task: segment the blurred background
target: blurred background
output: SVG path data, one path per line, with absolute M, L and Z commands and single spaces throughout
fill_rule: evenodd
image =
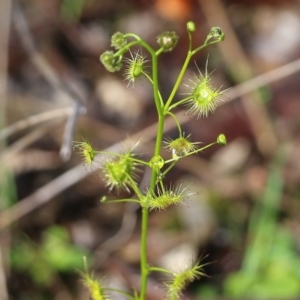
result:
M 212 26 L 220 26 L 226 35 L 225 42 L 212 46 L 197 54 L 188 68 L 184 84 L 198 72 L 197 67 L 204 73 L 208 56 L 208 73 L 212 73 L 214 85 L 228 90 L 224 93 L 224 102 L 211 116 L 199 120 L 186 115 L 184 110 L 178 110 L 178 117 L 183 121 L 183 131 L 204 144 L 214 142 L 219 133 L 227 135 L 227 147 L 215 146 L 199 154 L 181 160 L 166 178 L 167 184 L 190 184 L 192 194 L 184 204 L 161 212 L 152 212 L 149 221 L 148 247 L 149 264 L 179 270 L 202 256 L 207 276 L 194 282 L 186 289 L 182 299 L 298 299 L 300 295 L 300 134 L 300 34 L 300 2 L 295 0 L 109 0 L 1 0 L 0 5 L 0 263 L 0 299 L 34 300 L 45 299 L 65 300 L 90 298 L 80 279 L 79 270 L 83 270 L 83 256 L 87 257 L 89 268 L 109 286 L 130 291 L 139 286 L 139 254 L 140 222 L 139 211 L 134 205 L 102 204 L 99 200 L 104 196 L 112 199 L 129 196 L 109 194 L 97 168 L 88 171 L 72 148 L 72 141 L 86 139 L 97 149 L 102 150 L 112 146 L 117 151 L 121 151 L 128 136 L 141 144 L 141 158 L 150 159 L 155 135 L 154 126 L 157 120 L 151 88 L 145 79 L 136 81 L 134 87 L 128 87 L 121 73 L 108 73 L 99 62 L 99 55 L 110 48 L 110 36 L 117 31 L 136 33 L 155 48 L 157 36 L 164 31 L 176 31 L 181 40 L 173 51 L 160 56 L 159 65 L 160 86 L 163 97 L 167 97 L 184 61 L 188 45 L 186 21 L 195 21 L 194 46 L 201 45 Z M 154 274 L 150 277 L 148 299 L 164 299 L 164 277 Z M 166 137 L 176 137 L 177 131 L 172 121 L 167 128 Z M 141 184 L 147 186 L 148 173 L 146 169 Z M 111 299 L 125 299 L 117 294 L 113 294 Z M 186 90 L 183 84 L 180 93 Z

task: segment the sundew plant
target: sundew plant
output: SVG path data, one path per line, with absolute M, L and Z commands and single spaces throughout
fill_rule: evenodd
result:
M 218 88 L 214 87 L 211 77 L 207 72 L 207 65 L 204 75 L 200 72 L 186 85 L 187 91 L 182 99 L 175 102 L 174 99 L 192 57 L 207 46 L 223 41 L 225 36 L 220 27 L 212 27 L 203 44 L 194 48 L 192 36 L 196 29 L 194 22 L 187 22 L 187 31 L 189 42 L 187 56 L 168 98 L 163 98 L 160 92 L 158 79 L 159 71 L 158 59 L 163 53 L 172 51 L 178 42 L 178 35 L 174 32 L 164 32 L 157 37 L 157 49 L 153 48 L 136 34 L 116 32 L 111 39 L 111 46 L 116 50 L 112 51 L 105 51 L 100 57 L 100 61 L 109 72 L 116 72 L 121 70 L 123 65 L 125 70 L 123 74 L 129 85 L 133 85 L 139 77 L 144 76 L 151 84 L 153 88 L 153 98 L 158 116 L 155 146 L 152 157 L 148 160 L 142 160 L 135 154 L 135 148 L 128 148 L 121 153 L 114 153 L 95 150 L 88 141 L 77 142 L 75 146 L 80 153 L 87 167 L 91 168 L 95 161 L 95 157 L 101 156 L 101 168 L 102 176 L 109 190 L 117 193 L 123 190 L 135 194 L 135 198 L 114 200 L 118 202 L 130 201 L 138 203 L 141 207 L 140 271 L 140 287 L 131 294 L 123 291 L 117 291 L 131 299 L 142 300 L 146 299 L 147 282 L 149 274 L 153 272 L 168 273 L 171 279 L 164 283 L 166 291 L 166 298 L 171 300 L 180 299 L 181 292 L 190 282 L 204 275 L 202 260 L 196 261 L 185 270 L 175 273 L 160 267 L 150 266 L 147 259 L 147 237 L 149 213 L 154 210 L 164 210 L 173 205 L 178 205 L 185 201 L 189 190 L 187 186 L 166 185 L 164 181 L 165 175 L 175 166 L 178 161 L 203 150 L 216 144 L 223 145 L 227 144 L 225 134 L 219 134 L 213 142 L 200 148 L 200 142 L 192 141 L 192 136 L 183 132 L 180 124 L 173 111 L 179 106 L 184 106 L 189 114 L 193 115 L 197 118 L 206 117 L 213 112 L 221 101 L 223 92 Z M 91 300 L 109 299 L 109 290 L 102 282 L 97 280 L 86 271 L 84 275 L 84 283 L 90 292 Z M 174 139 L 164 138 L 164 125 L 166 116 L 173 118 L 178 130 L 178 136 Z M 151 172 L 150 181 L 146 189 L 139 189 L 140 166 L 149 168 Z M 163 147 L 170 151 L 172 157 L 166 160 L 162 157 L 161 152 Z M 123 57 L 128 52 L 129 58 Z M 104 196 L 103 201 L 108 201 Z M 151 64 L 151 68 L 145 68 Z

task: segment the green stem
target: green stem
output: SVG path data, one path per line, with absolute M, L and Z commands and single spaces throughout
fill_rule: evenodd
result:
M 192 55 L 196 54 L 198 52 L 206 47 L 208 47 L 210 45 L 215 44 L 219 42 L 220 42 L 220 40 L 216 40 L 209 42 L 207 39 L 204 44 L 197 48 L 192 51 Z
M 188 51 L 187 56 L 186 58 L 183 66 L 176 81 L 174 86 L 168 99 L 165 106 L 165 111 L 168 111 L 170 105 L 178 89 L 183 77 L 189 63 L 191 58 L 194 53 L 190 51 Z
M 168 274 L 172 275 L 174 274 L 170 271 L 163 268 L 157 267 L 150 267 L 149 270 L 153 272 L 167 273 Z
M 153 81 L 149 75 L 147 73 L 143 72 L 144 76 L 148 79 L 151 84 L 153 85 Z M 158 91 L 158 96 L 160 101 L 160 105 L 163 106 L 163 102 L 162 97 L 159 90 Z
M 170 165 L 163 173 L 164 176 L 173 168 L 179 159 L 177 159 L 170 164 Z
M 105 151 L 95 151 L 96 154 L 101 154 L 114 156 L 122 158 L 127 158 L 131 160 L 133 162 L 135 162 L 139 164 L 144 165 L 149 167 L 149 163 L 145 161 L 137 159 L 131 156 L 128 156 L 128 154 L 123 155 L 125 154 L 116 153 Z
M 146 298 L 147 283 L 149 272 L 148 264 L 147 259 L 147 242 L 148 224 L 148 220 L 149 212 L 147 208 L 142 208 L 142 217 L 141 240 L 141 248 L 140 252 L 141 260 L 141 281 L 140 300 L 145 300 Z M 163 135 L 164 124 L 165 116 L 159 113 L 158 124 L 157 135 L 154 155 L 160 155 Z M 152 168 L 151 177 L 150 190 L 153 191 L 155 190 L 157 175 L 156 171 Z
M 140 190 L 135 181 L 127 174 L 127 177 L 131 184 L 131 186 L 141 202 L 142 199 L 142 195 Z
M 163 47 L 159 49 L 156 51 L 156 56 L 159 56 L 163 51 Z
M 182 132 L 180 124 L 177 118 L 173 113 L 170 112 L 166 113 L 169 114 L 174 120 L 177 126 L 179 132 L 180 138 L 182 136 Z
M 151 47 L 146 43 L 142 42 L 141 44 L 148 50 L 152 57 L 152 68 L 153 90 L 154 98 L 158 115 L 158 125 L 156 141 L 155 147 L 155 151 L 154 155 L 160 155 L 162 143 L 165 117 L 164 112 L 164 105 L 159 93 L 158 80 L 158 64 L 157 55 Z M 147 284 L 149 272 L 147 258 L 147 242 L 148 226 L 148 222 L 149 212 L 147 208 L 142 208 L 142 214 L 141 237 L 141 245 L 140 254 L 141 260 L 140 264 L 141 272 L 141 281 L 140 300 L 146 300 Z M 157 175 L 156 171 L 153 168 L 151 171 L 151 175 L 150 190 L 153 191 L 155 190 Z
M 191 152 L 181 157 L 180 158 L 180 159 L 190 156 L 194 154 L 202 151 L 218 143 L 216 142 L 212 142 L 214 143 L 211 143 L 201 148 Z M 179 158 L 173 158 L 171 159 L 167 160 L 166 159 L 165 164 L 169 163 L 172 163 L 178 161 Z
M 110 204 L 126 202 L 137 203 L 138 203 L 139 205 L 140 201 L 132 199 L 118 199 L 114 200 L 109 200 L 102 202 L 103 204 L 110 203 Z
M 155 52 L 151 46 L 141 39 L 139 41 L 140 45 L 146 49 L 150 53 L 152 60 L 152 70 L 153 86 L 153 90 L 154 98 L 158 114 L 161 114 L 162 112 L 162 108 L 163 104 L 159 101 L 161 100 L 159 93 L 158 80 L 158 63 L 157 56 Z
M 182 104 L 187 102 L 189 100 L 193 98 L 193 96 L 191 95 L 185 98 L 180 100 L 173 104 L 169 107 L 169 111 L 170 111 L 176 107 Z
M 149 213 L 147 208 L 143 208 L 142 211 L 142 218 L 141 239 L 141 247 L 140 251 L 141 261 L 141 285 L 140 296 L 140 300 L 145 300 L 146 298 L 147 283 L 149 271 L 148 269 L 147 256 L 147 242 L 148 222 L 148 215 Z

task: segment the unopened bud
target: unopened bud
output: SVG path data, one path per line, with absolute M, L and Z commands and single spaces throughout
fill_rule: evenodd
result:
M 219 136 L 217 138 L 217 143 L 220 145 L 225 146 L 227 143 L 226 136 L 223 134 L 219 134 Z
M 187 24 L 187 30 L 191 32 L 194 32 L 196 29 L 195 23 L 191 21 L 190 20 Z
M 157 37 L 157 41 L 159 45 L 163 48 L 163 52 L 167 52 L 172 51 L 175 47 L 177 43 L 179 38 L 175 32 L 165 32 L 163 33 Z
M 115 57 L 113 52 L 111 51 L 105 51 L 100 57 L 100 61 L 109 72 L 115 72 L 120 70 L 122 66 L 122 64 L 120 58 L 121 57 Z
M 223 41 L 225 37 L 225 35 L 220 27 L 212 27 L 210 32 L 207 37 L 207 39 L 211 39 L 211 38 L 216 40 Z
M 165 163 L 163 158 L 159 155 L 156 155 L 152 157 L 149 163 L 150 167 L 157 170 L 157 169 L 161 169 L 164 165 L 164 163 Z
M 111 41 L 111 46 L 117 49 L 120 49 L 124 47 L 127 43 L 127 42 L 126 38 L 125 38 L 123 33 L 119 32 L 117 32 L 112 36 Z

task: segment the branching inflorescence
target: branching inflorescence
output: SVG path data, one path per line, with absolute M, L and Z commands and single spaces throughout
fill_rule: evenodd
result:
M 86 166 L 91 168 L 97 155 L 101 157 L 101 169 L 105 183 L 110 191 L 114 190 L 118 193 L 122 190 L 135 193 L 137 200 L 125 199 L 117 201 L 131 201 L 140 203 L 142 213 L 140 259 L 141 281 L 139 292 L 134 292 L 131 296 L 126 292 L 119 291 L 130 299 L 145 300 L 146 296 L 147 280 L 150 273 L 156 271 L 172 274 L 168 270 L 157 267 L 150 267 L 147 260 L 147 243 L 148 215 L 151 210 L 166 210 L 169 206 L 181 204 L 190 195 L 188 186 L 165 185 L 164 180 L 165 174 L 173 168 L 178 160 L 197 153 L 216 144 L 226 145 L 226 138 L 224 134 L 220 134 L 215 141 L 200 148 L 200 142 L 193 142 L 190 134 L 185 135 L 176 116 L 172 111 L 180 105 L 187 107 L 187 111 L 198 118 L 207 117 L 209 113 L 213 112 L 221 101 L 223 92 L 219 88 L 215 88 L 206 66 L 204 76 L 198 69 L 199 73 L 187 86 L 188 90 L 183 99 L 174 102 L 174 97 L 177 92 L 192 56 L 207 46 L 223 41 L 225 36 L 220 27 L 213 27 L 202 45 L 193 49 L 192 40 L 192 34 L 196 29 L 194 22 L 187 22 L 187 30 L 189 41 L 189 45 L 186 58 L 178 77 L 168 98 L 163 99 L 159 90 L 158 79 L 158 58 L 162 53 L 172 51 L 179 41 L 176 32 L 164 32 L 157 37 L 158 49 L 154 49 L 137 35 L 131 33 L 125 34 L 118 32 L 112 36 L 111 45 L 116 51 L 106 51 L 100 56 L 100 60 L 109 73 L 121 70 L 123 61 L 125 65 L 125 71 L 124 76 L 129 85 L 134 83 L 140 76 L 145 76 L 153 86 L 153 95 L 158 117 L 158 123 L 155 147 L 153 155 L 149 161 L 138 159 L 134 153 L 134 149 L 127 150 L 120 154 L 95 150 L 89 142 L 85 141 L 75 143 L 75 148 L 79 150 Z M 183 272 L 172 275 L 173 279 L 164 285 L 167 286 L 166 299 L 174 300 L 179 299 L 183 288 L 190 282 L 204 275 L 203 266 L 199 262 L 192 265 Z M 178 137 L 174 139 L 163 137 L 164 129 L 164 123 L 166 116 L 171 116 L 174 120 L 178 129 Z M 151 169 L 151 179 L 147 189 L 141 190 L 138 183 L 139 173 L 142 165 Z M 101 285 L 101 289 L 93 288 L 100 296 L 94 296 L 92 291 L 91 298 L 96 299 L 107 299 L 105 287 Z M 166 161 L 160 154 L 163 146 L 172 153 L 172 157 Z M 86 274 L 84 280 L 86 287 L 94 286 L 95 280 Z M 146 65 L 150 61 L 152 67 L 147 66 L 152 72 L 146 72 Z M 129 51 L 129 59 L 123 56 Z M 131 51 L 132 47 L 141 49 Z M 149 60 L 144 53 L 149 54 Z M 102 202 L 107 201 L 104 196 Z

